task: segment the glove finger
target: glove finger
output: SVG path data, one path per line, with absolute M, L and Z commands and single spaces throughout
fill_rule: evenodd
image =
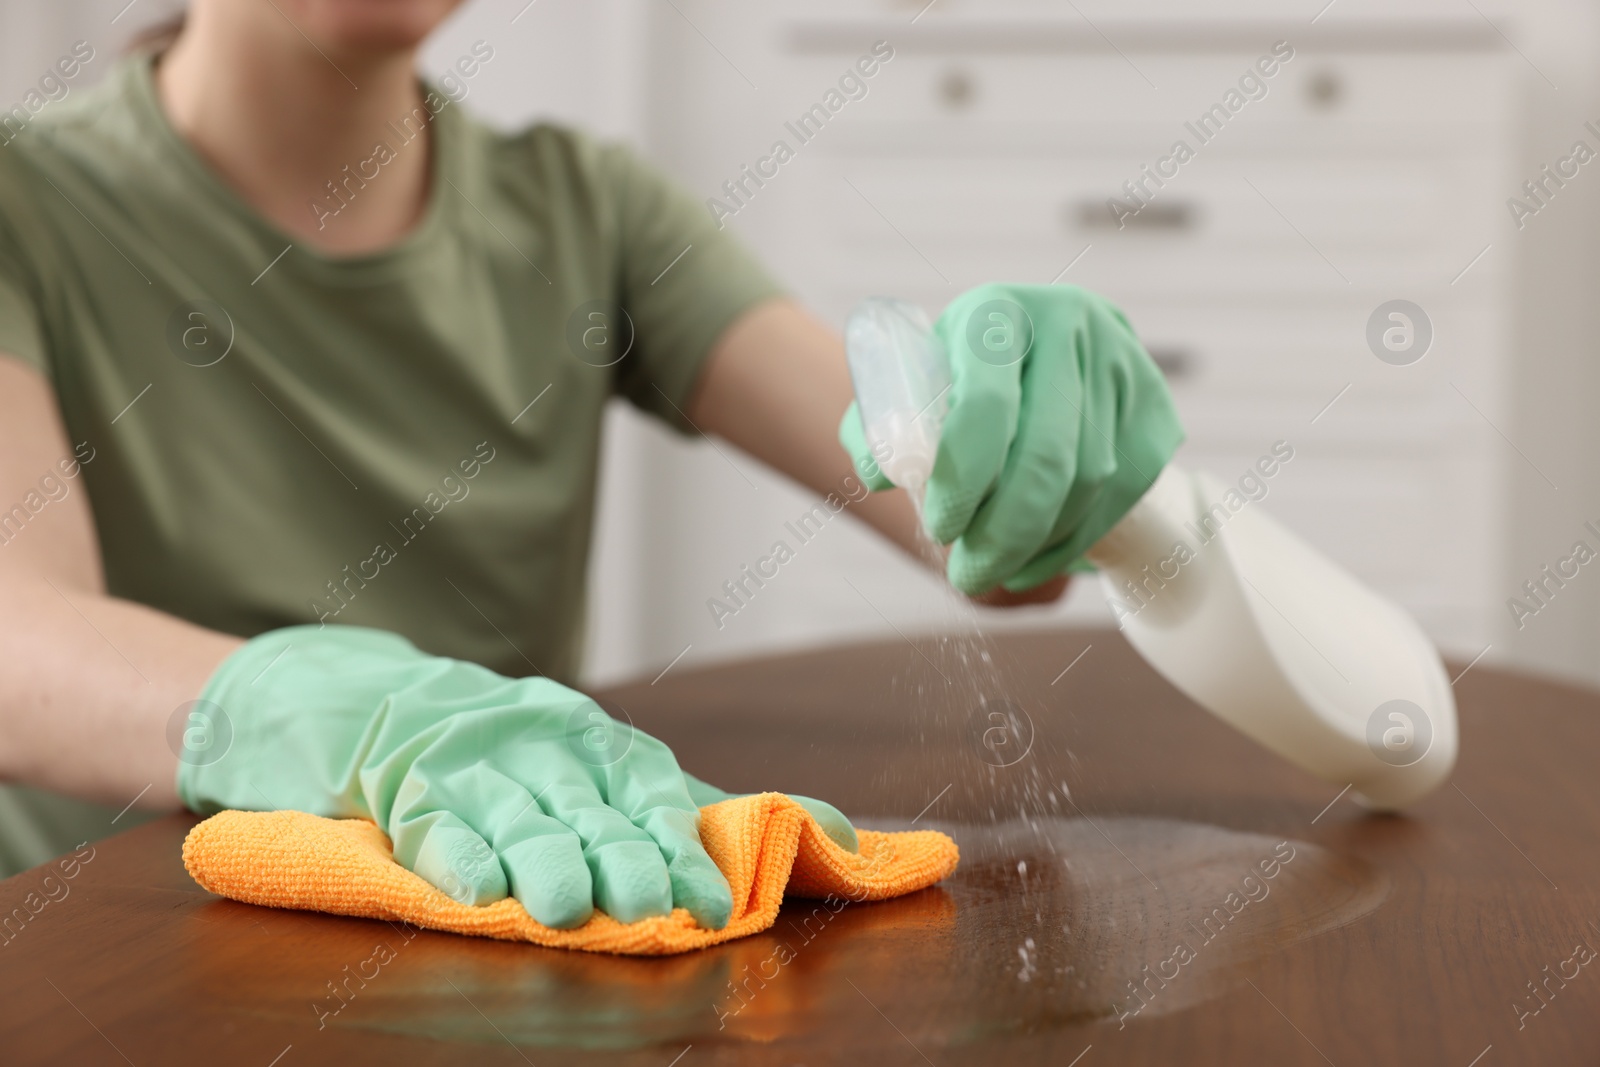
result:
M 950 400 L 924 502 L 924 521 L 932 537 L 946 545 L 961 536 L 1000 476 L 1013 441 L 1022 397 L 1021 375 L 1032 346 L 1033 325 L 1018 302 L 1005 297 L 1005 286 L 985 286 L 962 295 L 945 310 L 935 325 L 934 330 L 949 362 L 951 375 Z
M 511 892 L 535 920 L 552 929 L 571 929 L 582 925 L 593 915 L 595 895 L 593 878 L 579 836 L 571 832 L 535 834 L 511 843 L 501 852 L 501 861 L 507 873 Z
M 700 816 L 698 811 L 691 816 L 669 808 L 653 809 L 643 822 L 643 828 L 651 835 L 662 855 L 666 858 L 674 905 L 687 909 L 698 924 L 707 929 L 723 929 L 731 918 L 733 905 L 731 888 L 726 878 L 703 847 L 699 833 Z
M 1098 514 L 1116 506 L 1121 496 L 1116 487 L 1126 484 L 1146 485 L 1145 477 L 1131 457 L 1125 456 L 1110 435 L 1112 429 L 1101 425 L 1086 413 L 1090 410 L 1110 410 L 1115 396 L 1083 403 L 1078 454 L 1078 473 L 1046 542 L 1026 564 L 1007 577 L 1002 584 L 1011 592 L 1023 591 L 1060 575 L 1100 538 L 1110 527 L 1097 521 Z M 1096 382 L 1089 383 L 1088 389 L 1115 389 L 1103 376 Z M 1052 383 L 1053 388 L 1068 393 L 1059 383 Z
M 894 488 L 894 484 L 882 471 L 866 439 L 864 427 L 856 401 L 852 401 L 841 420 L 838 430 L 839 442 L 851 459 L 856 472 L 869 491 L 879 491 Z
M 714 797 L 710 802 L 731 799 L 732 795 L 681 772 L 669 749 L 661 742 L 637 731 L 627 756 L 606 774 L 606 800 L 653 840 L 667 864 L 675 905 L 687 908 L 700 926 L 718 930 L 728 923 L 733 906 L 731 890 L 724 875 L 706 853 L 699 834 L 699 799 Z
M 481 817 L 498 809 L 509 815 L 518 801 L 518 793 L 481 761 L 464 766 L 449 763 L 439 767 L 440 755 L 430 749 L 415 759 L 396 791 L 385 828 L 392 839 L 396 860 L 459 901 L 475 905 L 491 903 L 506 896 L 509 888 L 503 868 L 487 840 L 493 823 Z
M 1072 415 L 1078 438 L 1075 476 L 1050 532 L 1032 554 L 1020 562 L 1011 559 L 980 576 L 984 579 L 997 578 L 1004 589 L 1014 592 L 1025 591 L 1061 575 L 1106 531 L 1092 524 L 1093 516 L 1107 502 L 1107 485 L 1115 478 L 1128 478 L 1132 473 L 1120 459 L 1116 445 L 1086 413 L 1090 405 L 1084 405 Z M 1052 381 L 1051 391 L 1067 395 L 1076 390 Z M 965 557 L 958 560 L 954 550 L 949 566 L 972 567 Z M 979 586 L 979 578 L 967 577 L 974 586 Z M 980 586 L 978 592 L 993 586 Z
M 1080 569 L 1092 569 L 1082 558 L 1133 506 L 1153 482 L 1147 466 L 1133 467 L 1131 458 L 1115 463 L 1114 473 L 1098 477 L 1081 478 L 1070 495 L 1047 546 L 1017 572 L 1002 582 L 1003 587 L 1012 592 L 1021 592 L 1048 581 L 1081 563 Z M 1146 464 L 1158 460 L 1157 471 L 1165 464 L 1165 456 L 1158 454 L 1153 457 L 1145 457 Z M 1081 461 L 1086 466 L 1101 461 Z
M 430 811 L 408 820 L 393 837 L 397 861 L 460 903 L 477 906 L 493 903 L 508 896 L 508 884 L 503 868 L 491 847 L 481 836 L 457 816 L 447 811 Z
M 1043 583 L 1070 569 L 1094 570 L 1082 558 L 1133 506 L 1148 488 L 1144 475 L 1128 471 L 1125 466 L 1119 466 L 1116 477 L 1095 485 L 1093 494 L 1085 497 L 1080 504 L 1069 503 L 1049 545 L 1013 575 L 1002 582 L 1003 587 L 1012 592 L 1021 592 Z
M 1082 549 L 1071 543 L 1063 543 L 1043 551 L 1014 575 L 1001 583 L 1003 588 L 1012 592 L 1023 592 L 1042 584 L 1062 574 L 1082 553 Z
M 847 851 L 853 853 L 859 852 L 859 843 L 855 829 L 839 809 L 828 803 L 808 797 L 790 794 L 791 798 L 802 806 L 815 820 L 827 836 Z
M 495 792 L 503 797 L 521 800 L 513 812 L 505 802 L 497 803 L 484 820 L 491 828 L 488 837 L 506 873 L 510 892 L 535 920 L 550 928 L 563 929 L 580 926 L 593 914 L 593 880 L 577 833 L 544 812 L 531 792 L 500 771 L 480 764 L 479 773 L 493 775 L 501 783 Z
M 674 902 L 667 860 L 652 836 L 606 802 L 592 781 L 568 780 L 552 785 L 538 798 L 545 811 L 577 834 L 593 881 L 594 904 L 620 922 L 632 922 L 646 917 L 670 914 Z
M 1120 395 L 1103 396 L 1085 406 L 1085 410 L 1109 410 L 1120 399 L 1121 422 L 1115 427 L 1106 427 L 1086 418 L 1078 482 L 1066 502 L 1047 547 L 1003 584 L 1009 590 L 1020 591 L 1033 587 L 1082 562 L 1082 556 L 1120 520 L 1146 492 L 1183 440 L 1183 432 L 1160 374 L 1143 355 L 1130 361 L 1126 382 L 1116 383 L 1107 375 L 1092 375 L 1091 385 Z M 1138 343 L 1119 316 L 1120 331 L 1130 344 Z
M 1064 513 L 1057 532 L 1064 536 L 1086 526 L 1092 528 L 1082 547 L 1087 549 L 1143 495 L 1183 441 L 1184 434 L 1163 375 L 1120 310 L 1102 301 L 1087 321 L 1086 354 L 1094 360 L 1083 369 L 1085 441 L 1094 450 L 1080 449 L 1080 465 L 1107 489 L 1081 507 L 1077 515 Z
M 1016 366 L 997 367 L 971 360 L 969 365 L 953 360 L 950 406 L 942 428 L 934 465 L 925 494 L 923 516 L 928 532 L 943 545 L 963 535 L 978 508 L 998 481 L 1014 437 L 1021 398 L 1020 372 Z
M 950 582 L 968 595 L 986 592 L 1019 570 L 1049 542 L 1064 506 L 1078 481 L 1080 445 L 1089 444 L 1082 435 L 1094 433 L 1084 427 L 1082 388 L 1075 366 L 1051 379 L 1056 368 L 1041 360 L 1026 365 L 1016 435 L 994 493 L 982 504 L 952 550 L 946 567 Z M 1051 342 L 1064 348 L 1076 347 L 1076 338 L 1055 338 Z

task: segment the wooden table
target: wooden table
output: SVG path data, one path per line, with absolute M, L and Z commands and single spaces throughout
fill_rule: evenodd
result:
M 682 958 L 625 960 L 397 929 L 384 923 L 253 907 L 204 894 L 182 872 L 178 848 L 192 818 L 169 817 L 101 843 L 0 948 L 0 1059 L 7 1064 L 590 1064 L 1075 1064 L 1151 1063 L 1414 1065 L 1594 1064 L 1600 1056 L 1600 965 L 1589 966 L 1599 941 L 1600 695 L 1477 667 L 1459 681 L 1463 750 L 1455 779 L 1404 818 L 1372 816 L 1197 709 L 1151 673 L 1113 632 L 1060 631 L 993 639 L 996 674 L 966 671 L 980 649 L 964 639 L 901 641 L 672 674 L 606 694 L 642 728 L 669 741 L 686 767 L 735 790 L 776 789 L 827 797 L 866 825 L 946 827 L 963 845 L 963 866 L 946 884 L 897 901 L 823 909 L 793 901 L 770 933 Z M 384 943 L 395 957 L 319 1030 L 330 984 Z M 43 867 L 0 883 L 0 913 L 44 899 Z

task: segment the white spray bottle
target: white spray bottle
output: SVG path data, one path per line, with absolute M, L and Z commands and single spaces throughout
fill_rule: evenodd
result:
M 1253 505 L 1236 511 L 1215 508 L 1228 489 L 1214 479 L 1169 465 L 1130 512 L 1085 554 L 1098 568 L 1124 635 L 1155 669 L 1190 698 L 1292 763 L 1350 791 L 1370 807 L 1395 810 L 1422 797 L 1447 779 L 1456 757 L 1458 736 L 1453 692 L 1437 651 L 1412 617 L 1356 580 Z M 846 342 L 854 387 L 867 439 L 888 477 L 920 503 L 933 464 L 950 386 L 948 363 L 922 309 L 900 300 L 872 299 L 857 307 L 846 327 Z

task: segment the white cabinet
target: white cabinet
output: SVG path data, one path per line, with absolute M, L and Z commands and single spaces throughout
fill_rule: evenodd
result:
M 761 87 L 749 92 L 711 55 L 682 96 L 662 105 L 658 141 L 706 196 L 781 137 L 798 153 L 728 224 L 759 249 L 798 293 L 836 323 L 866 294 L 901 294 L 935 311 L 963 288 L 988 280 L 1076 283 L 1101 291 L 1125 309 L 1169 377 L 1189 434 L 1184 460 L 1231 482 L 1279 439 L 1296 449 L 1263 505 L 1379 590 L 1402 601 L 1448 649 L 1473 655 L 1489 641 L 1505 593 L 1500 587 L 1506 464 L 1520 462 L 1503 438 L 1510 254 L 1483 249 L 1506 238 L 1504 199 L 1520 181 L 1507 173 L 1518 60 L 1498 31 L 1477 15 L 1414 5 L 1403 20 L 1360 8 L 1315 26 L 1256 3 L 1212 19 L 1185 6 L 1169 16 L 1080 15 L 1051 3 L 951 4 L 942 0 L 912 22 L 922 4 L 778 5 L 761 14 L 719 3 L 685 9 Z M 740 621 L 755 646 L 811 616 L 816 641 L 839 628 L 884 630 L 875 608 L 906 630 L 938 625 L 936 584 L 897 564 L 867 536 L 843 529 L 811 581 L 778 612 Z M 1366 344 L 1368 316 L 1393 298 L 1420 304 L 1435 330 L 1430 352 L 1409 367 L 1382 363 Z M 896 51 L 852 101 L 802 146 L 783 125 L 825 94 L 851 62 L 882 38 Z M 1195 151 L 1125 229 L 1117 226 L 1106 204 L 1182 139 Z M 1285 38 L 1295 53 L 1203 144 L 1192 126 Z M 756 539 L 796 498 L 768 493 L 770 500 L 742 499 L 717 517 Z M 1082 588 L 1063 614 L 1108 619 L 1095 590 Z M 851 575 L 874 602 L 867 607 L 838 575 Z M 685 531 L 678 547 L 714 551 Z M 667 601 L 692 599 L 692 580 Z

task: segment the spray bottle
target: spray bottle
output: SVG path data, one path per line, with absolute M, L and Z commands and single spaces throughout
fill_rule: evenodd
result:
M 1438 652 L 1411 615 L 1366 587 L 1254 505 L 1218 521 L 1214 507 L 1228 488 L 1209 476 L 1169 464 L 1129 513 L 1085 554 L 1096 567 L 1123 634 L 1154 669 L 1190 698 L 1282 757 L 1335 785 L 1348 786 L 1358 800 L 1376 809 L 1396 809 L 1419 799 L 1446 780 L 1455 761 L 1458 737 L 1454 696 Z M 901 300 L 871 299 L 857 307 L 846 327 L 847 353 L 866 438 L 890 480 L 907 490 L 919 508 L 933 464 L 950 388 L 948 362 L 923 310 Z

